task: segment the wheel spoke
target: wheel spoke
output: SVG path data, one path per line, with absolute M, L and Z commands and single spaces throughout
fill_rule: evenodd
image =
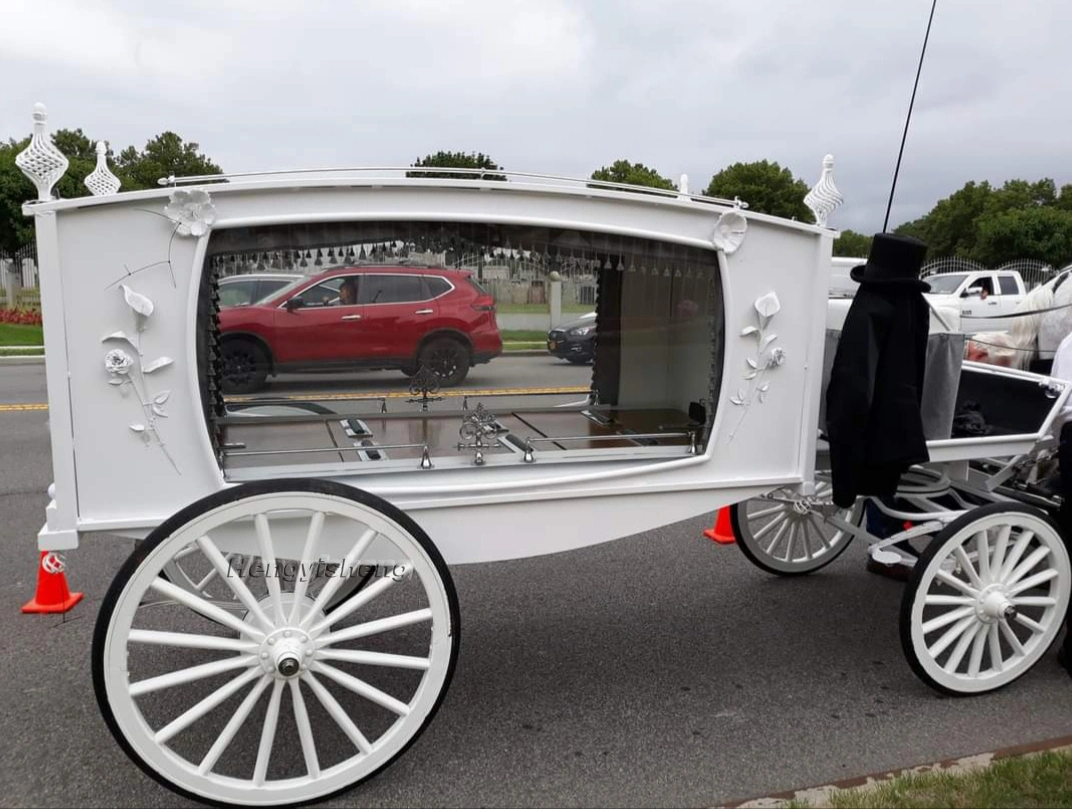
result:
M 778 526 L 783 524 L 786 518 L 784 514 L 780 514 L 770 521 L 759 530 L 753 533 L 753 538 L 757 541 L 764 537 Z
M 1000 646 L 1000 638 L 999 629 L 997 624 L 991 624 L 988 630 L 989 647 L 991 662 L 991 666 L 999 673 L 1004 670 L 1004 661 L 1002 652 Z
M 314 740 L 304 698 L 301 692 L 298 679 L 291 679 L 290 684 L 293 710 L 308 775 L 312 778 L 318 778 L 320 774 L 320 769 Z
M 279 718 L 281 697 L 285 681 L 281 679 L 275 681 L 264 721 L 254 772 L 254 782 L 256 786 L 263 786 L 266 778 L 267 770 L 276 734 L 277 723 Z
M 170 598 L 211 620 L 227 626 L 241 634 L 247 635 L 259 642 L 265 638 L 265 634 L 249 624 L 239 619 L 229 612 L 180 587 L 158 577 L 149 586 L 165 597 Z
M 925 606 L 962 606 L 975 603 L 975 599 L 968 596 L 942 595 L 937 594 L 926 594 L 924 601 Z
M 218 689 L 197 703 L 156 733 L 153 739 L 159 744 L 164 744 L 176 735 L 187 728 L 210 711 L 225 701 L 259 676 L 264 676 L 263 671 L 257 667 L 249 670 Z
M 1016 566 L 1023 554 L 1026 550 L 1034 536 L 1034 532 L 1029 530 L 1025 530 L 1021 534 L 1005 561 L 997 578 L 998 581 L 1005 581 L 1011 572 Z
M 959 641 L 947 661 L 943 669 L 949 674 L 954 674 L 963 658 L 969 646 L 973 641 L 983 626 L 980 622 L 975 621 L 960 637 Z
M 303 617 L 300 626 L 306 630 L 317 612 L 322 610 L 341 585 L 344 576 L 351 570 L 358 559 L 365 551 L 375 537 L 377 533 L 374 529 L 368 529 L 358 539 L 344 559 L 339 570 L 339 575 L 331 577 L 317 595 L 314 603 Z
M 830 551 L 832 547 L 829 541 L 825 536 L 822 529 L 824 523 L 820 521 L 815 514 L 813 514 L 808 516 L 812 527 L 815 531 L 819 541 L 825 551 Z
M 974 597 L 978 595 L 979 591 L 966 582 L 956 577 L 946 570 L 939 569 L 935 574 L 935 578 L 952 587 L 959 590 L 967 595 Z
M 1057 605 L 1057 600 L 1051 597 L 1035 596 L 1021 596 L 1010 599 L 1016 607 L 1023 607 L 1027 606 L 1034 607 L 1052 607 Z
M 779 543 L 783 534 L 789 525 L 788 518 L 784 515 L 777 520 L 779 527 L 766 550 L 766 554 L 769 556 L 773 556 L 774 549 Z
M 344 619 L 369 602 L 396 583 L 395 578 L 383 578 L 349 599 L 323 619 L 312 626 L 309 631 L 313 635 L 319 634 L 330 626 Z M 401 576 L 408 574 L 413 567 L 408 561 L 400 565 L 403 569 Z
M 784 560 L 787 563 L 791 563 L 793 559 L 793 552 L 795 544 L 795 540 L 798 526 L 795 520 L 789 520 L 789 532 L 787 540 L 786 554 Z
M 969 581 L 975 588 L 980 589 L 984 586 L 975 568 L 964 549 L 962 545 L 958 545 L 953 551 L 961 567 L 967 574 Z
M 1017 613 L 1015 619 L 1017 622 L 1031 630 L 1035 634 L 1041 634 L 1045 632 L 1045 627 L 1044 627 L 1036 621 L 1026 616 L 1021 613 Z
M 300 618 L 301 610 L 301 604 L 304 599 L 310 579 L 312 575 L 311 571 L 325 518 L 324 513 L 317 511 L 312 517 L 301 559 L 302 573 L 295 585 L 294 598 L 288 623 L 296 624 Z M 309 568 L 304 567 L 308 564 Z
M 203 593 L 209 582 L 219 574 L 219 572 L 214 566 L 199 582 L 194 585 L 194 588 L 199 592 Z
M 1008 585 L 1014 585 L 1026 574 L 1036 567 L 1042 560 L 1050 554 L 1050 548 L 1047 546 L 1042 546 L 1036 550 L 1009 575 L 1005 582 Z
M 430 666 L 431 661 L 427 658 L 365 651 L 335 649 L 327 648 L 318 653 L 318 659 L 336 660 L 356 664 L 378 666 L 416 670 L 427 670 Z
M 372 747 L 368 740 L 333 696 L 312 674 L 306 673 L 303 678 L 317 698 L 339 726 L 361 752 L 366 755 L 372 752 Z
M 1008 547 L 1009 540 L 1012 528 L 1011 524 L 1004 524 L 998 530 L 995 547 L 993 553 L 990 563 L 990 568 L 994 577 L 997 578 L 1003 568 Z
M 161 675 L 149 678 L 130 684 L 129 690 L 131 697 L 137 697 L 149 693 L 232 671 L 239 668 L 257 665 L 257 658 L 252 655 L 237 655 L 220 660 L 187 668 Z
M 314 643 L 317 648 L 345 642 L 396 629 L 432 619 L 433 615 L 431 608 L 426 608 L 390 617 L 379 619 L 350 627 L 336 632 L 320 636 Z
M 202 536 L 197 541 L 204 554 L 212 564 L 214 569 L 222 573 L 224 580 L 237 598 L 255 618 L 265 631 L 272 631 L 274 627 L 271 621 L 263 611 L 259 603 L 242 579 L 229 574 L 230 568 L 230 562 L 224 557 L 215 544 L 208 536 Z
M 128 642 L 196 649 L 239 652 L 251 653 L 257 649 L 257 644 L 247 640 L 188 633 L 169 632 L 153 630 L 133 629 L 128 634 Z
M 400 716 L 407 716 L 410 712 L 409 706 L 359 679 L 326 664 L 315 662 L 312 666 L 316 673 L 322 674 L 332 679 L 349 690 L 363 697 Z
M 1001 621 L 997 623 L 1002 633 L 1016 655 L 1022 657 L 1027 654 L 1021 642 L 1006 621 Z
M 944 627 L 961 620 L 966 617 L 974 613 L 974 606 L 965 606 L 958 609 L 946 611 L 941 615 L 922 624 L 921 629 L 924 636 Z
M 979 577 L 983 585 L 989 584 L 991 580 L 990 563 L 990 551 L 987 530 L 983 529 L 976 534 L 976 545 L 977 557 L 979 568 Z
M 218 761 L 220 757 L 233 740 L 238 731 L 247 719 L 255 704 L 269 683 L 269 678 L 264 676 L 253 688 L 237 709 L 221 733 L 200 764 L 198 770 L 201 775 L 209 773 Z
M 1009 589 L 1008 593 L 1010 597 L 1038 586 L 1057 577 L 1059 573 L 1055 568 L 1048 568 L 1019 582 Z
M 964 634 L 977 620 L 973 613 L 963 618 L 950 629 L 932 646 L 928 650 L 932 657 L 936 658 L 942 654 L 950 645 Z
M 283 607 L 281 589 L 278 572 L 278 562 L 275 556 L 274 549 L 267 517 L 262 513 L 255 515 L 254 521 L 259 545 L 266 572 L 265 576 L 268 592 L 272 602 L 273 614 L 276 627 L 284 624 L 286 620 Z
M 785 511 L 787 507 L 783 504 L 777 504 L 777 505 L 748 514 L 747 519 L 749 522 L 760 519 L 775 514 L 780 513 Z
M 968 676 L 974 679 L 979 676 L 983 653 L 986 646 L 986 642 L 990 627 L 986 625 L 980 624 L 977 628 L 969 662 Z

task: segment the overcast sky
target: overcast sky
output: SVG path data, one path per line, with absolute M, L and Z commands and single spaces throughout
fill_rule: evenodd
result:
M 584 176 L 620 157 L 643 163 L 674 179 L 687 172 L 693 192 L 705 188 L 714 172 L 735 161 L 774 159 L 811 184 L 818 180 L 823 154 L 835 156 L 835 180 L 846 200 L 830 224 L 870 232 L 880 230 L 931 0 L 530 0 L 384 0 L 364 2 L 297 0 L 143 2 L 139 0 L 4 0 L 0 44 L 0 138 L 26 136 L 34 102 L 47 104 L 50 128 L 79 128 L 119 150 L 169 129 L 194 142 L 227 171 L 350 165 L 404 165 L 439 149 L 485 152 L 507 169 Z M 968 180 L 1051 177 L 1059 184 L 1072 182 L 1072 70 L 1068 50 L 1072 13 L 1070 0 L 938 0 L 890 225 L 916 217 Z

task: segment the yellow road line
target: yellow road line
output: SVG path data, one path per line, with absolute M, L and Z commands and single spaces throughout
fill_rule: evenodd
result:
M 354 393 L 316 393 L 297 395 L 282 395 L 268 398 L 249 396 L 226 397 L 225 401 L 235 403 L 248 403 L 252 402 L 277 403 L 283 401 L 337 401 L 386 398 L 390 399 L 411 398 L 415 396 L 408 391 L 389 391 L 358 394 Z M 459 389 L 438 394 L 454 398 L 499 395 L 568 394 L 585 394 L 589 392 L 589 387 L 574 386 L 570 387 L 519 388 L 472 390 Z M 0 412 L 42 411 L 49 409 L 46 403 L 30 403 L 28 404 L 0 404 Z

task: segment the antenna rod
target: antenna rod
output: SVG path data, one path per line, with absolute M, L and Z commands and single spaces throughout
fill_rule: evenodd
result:
M 915 82 L 906 119 L 889 199 L 882 232 L 886 234 L 896 185 L 902 158 L 910 120 L 918 86 L 920 75 L 937 1 L 933 0 L 924 41 L 919 60 Z

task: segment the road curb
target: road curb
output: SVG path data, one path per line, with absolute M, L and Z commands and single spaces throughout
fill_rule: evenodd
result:
M 900 776 L 933 772 L 966 773 L 981 770 L 1002 759 L 1030 756 L 1048 752 L 1072 750 L 1072 736 L 1064 736 L 1038 742 L 1009 747 L 959 758 L 947 759 L 933 763 L 839 780 L 823 785 L 776 793 L 766 796 L 718 805 L 718 809 L 774 809 L 784 806 L 791 801 L 806 801 L 814 805 L 828 802 L 833 794 L 855 789 L 869 791 Z
M 6 364 L 11 365 L 43 365 L 45 362 L 45 358 L 43 355 L 33 356 L 21 356 L 14 355 L 10 356 L 4 356 L 0 357 L 0 365 Z

